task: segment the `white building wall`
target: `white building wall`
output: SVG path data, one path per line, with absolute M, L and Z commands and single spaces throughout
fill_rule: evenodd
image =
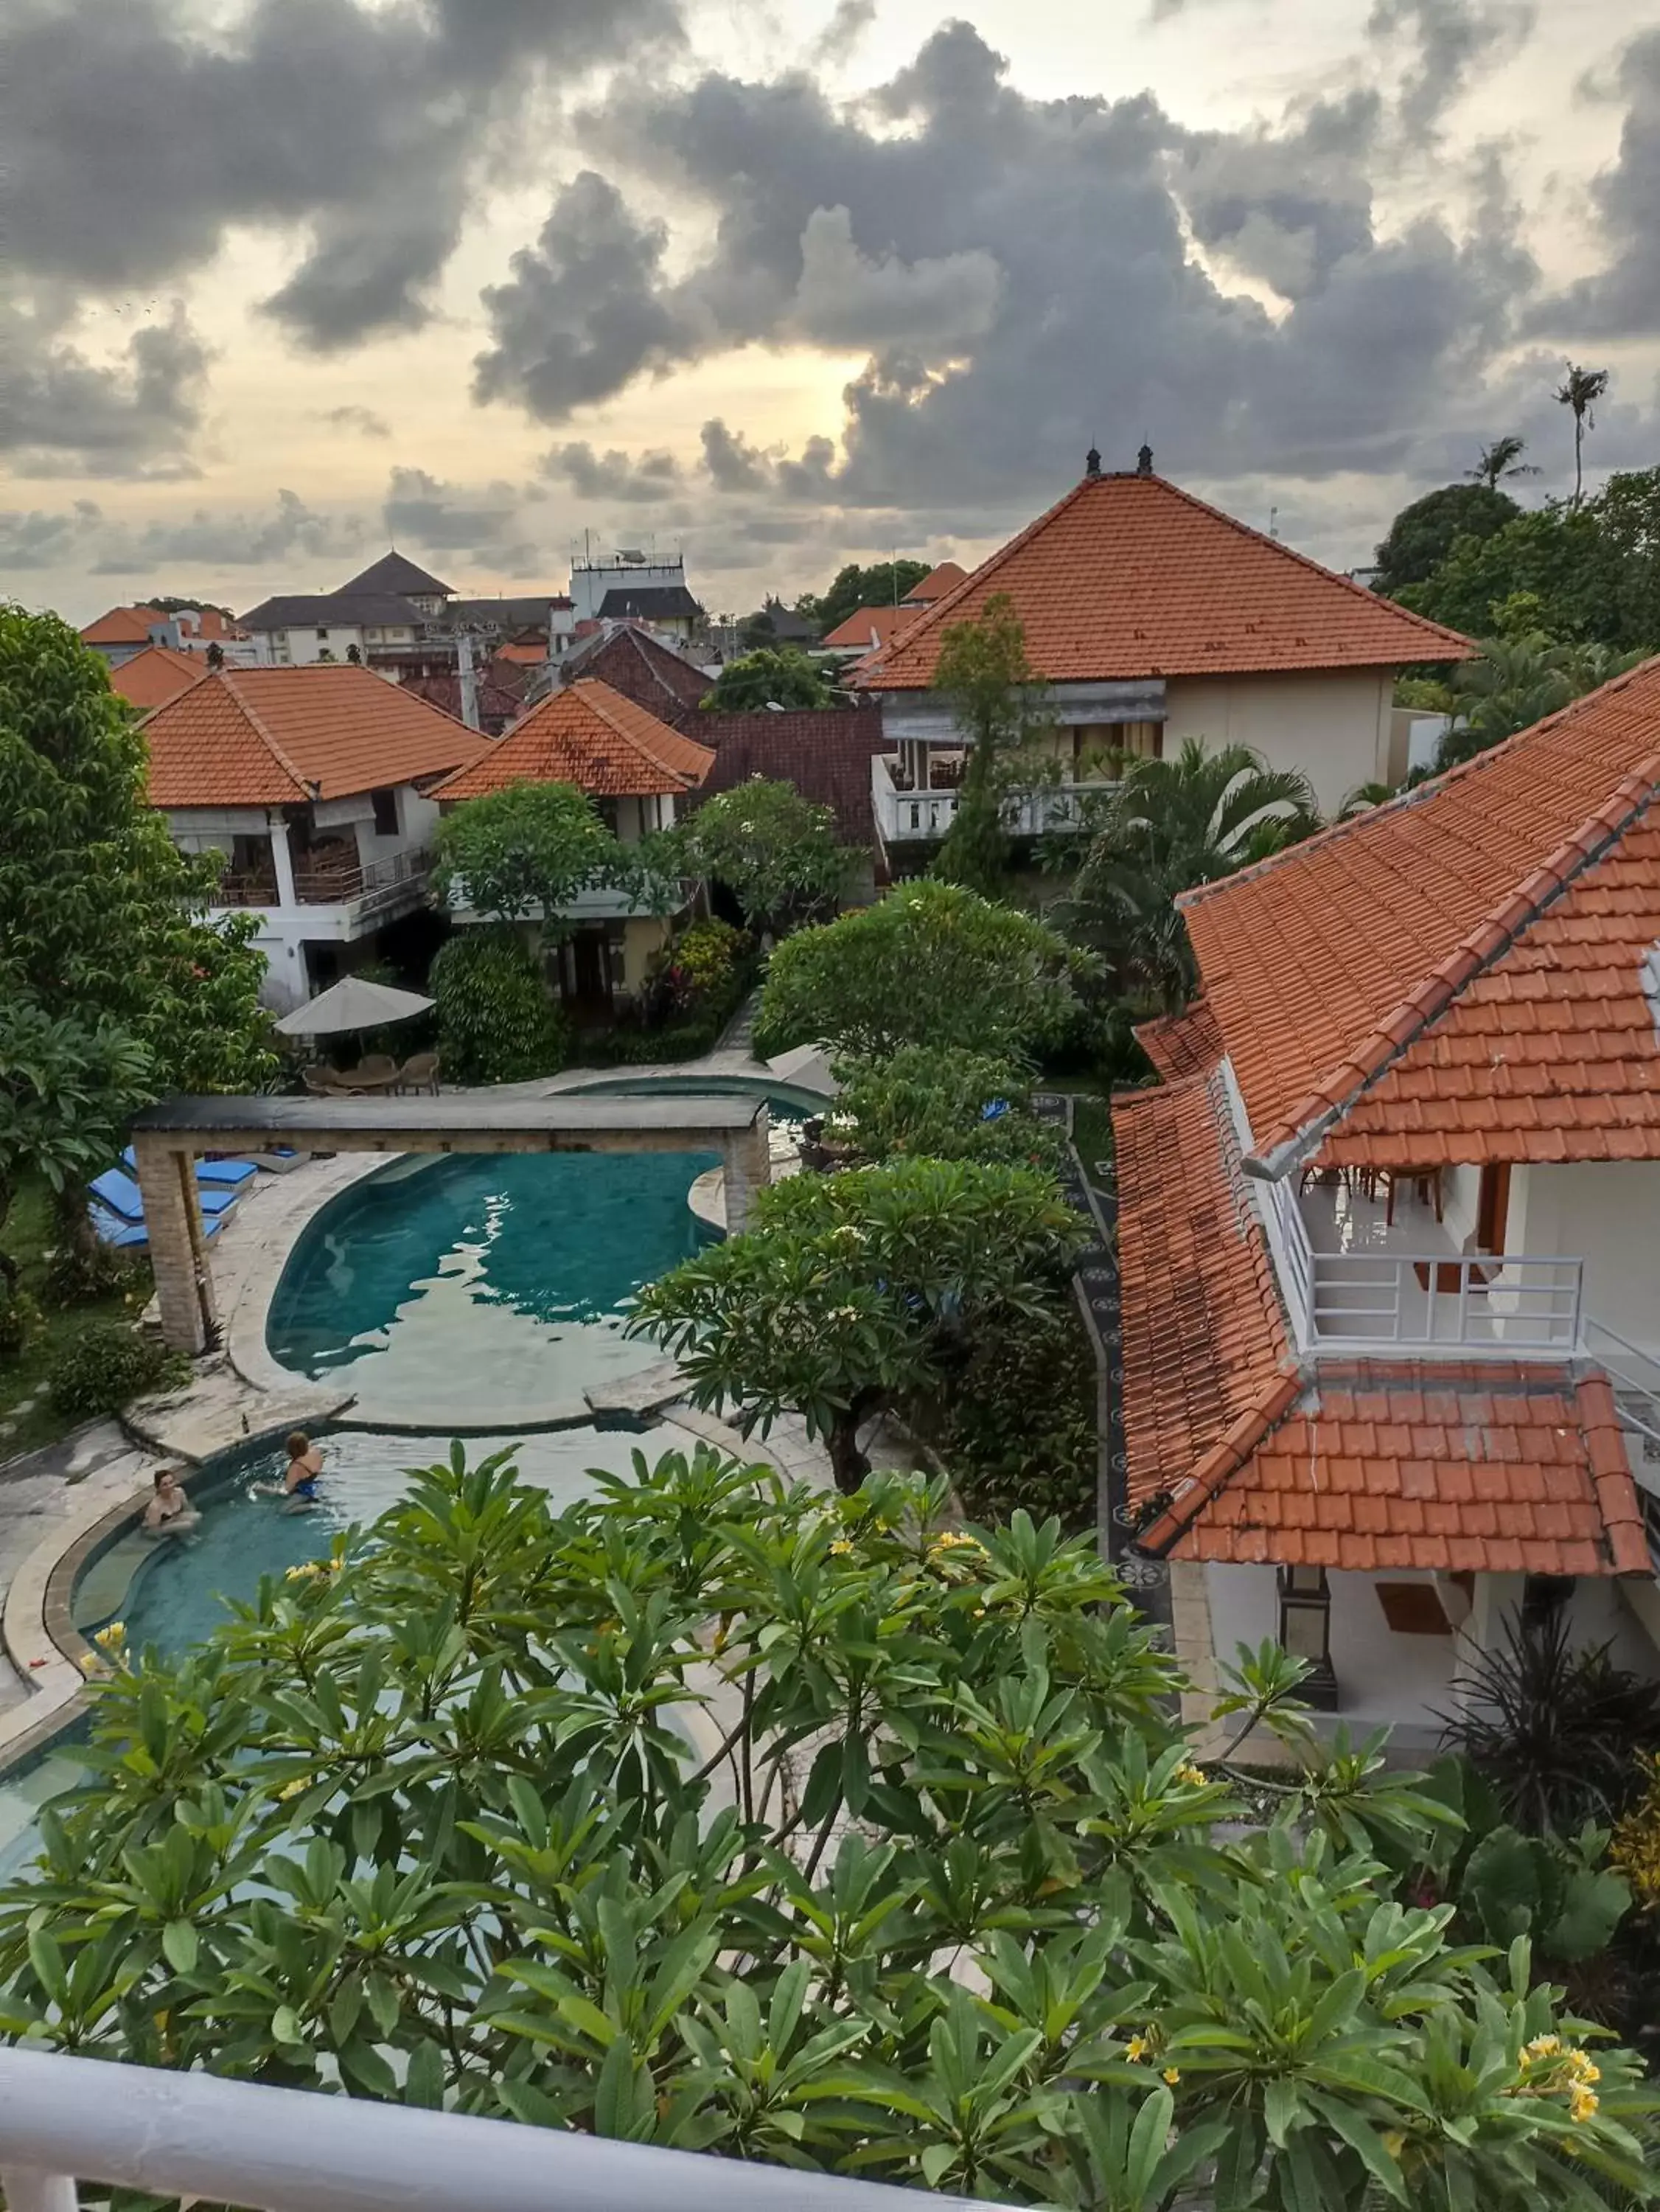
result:
M 1271 769 L 1299 770 L 1309 778 L 1322 812 L 1335 815 L 1349 793 L 1361 784 L 1382 779 L 1387 773 L 1394 678 L 1390 670 L 1291 672 L 1209 678 L 1171 678 L 1166 684 L 1164 752 L 1171 757 L 1189 738 L 1201 739 L 1212 751 L 1227 744 L 1243 744 L 1259 754 Z
M 259 665 L 303 665 L 318 663 L 326 655 L 336 662 L 347 663 L 353 645 L 363 653 L 364 634 L 360 625 L 319 625 L 312 623 L 292 627 L 285 630 L 255 632 L 254 638 Z
M 1512 1176 L 1508 1244 L 1530 1254 L 1583 1259 L 1584 1311 L 1632 1342 L 1660 1356 L 1660 1164 L 1639 1161 L 1518 1167 Z

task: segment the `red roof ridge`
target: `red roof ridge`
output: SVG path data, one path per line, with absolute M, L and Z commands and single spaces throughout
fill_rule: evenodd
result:
M 1310 1092 L 1256 1141 L 1257 1148 L 1245 1163 L 1246 1171 L 1275 1180 L 1310 1151 L 1319 1138 L 1448 1007 L 1475 978 L 1493 965 L 1584 871 L 1600 859 L 1653 803 L 1660 788 L 1660 752 L 1656 752 L 1621 779 L 1602 804 L 1497 906 L 1480 920 L 1403 1000 L 1360 1040 Z
M 227 692 L 235 702 L 251 727 L 264 744 L 278 764 L 295 782 L 303 798 L 313 799 L 318 796 L 321 787 L 319 783 L 305 776 L 283 750 L 250 701 L 246 699 L 232 678 L 232 671 L 221 668 L 215 673 L 223 681 Z
M 584 702 L 624 743 L 638 752 L 645 752 L 655 765 L 688 790 L 695 788 L 698 780 L 665 758 L 642 732 L 629 728 L 609 703 L 614 698 L 621 701 L 625 695 L 617 694 L 600 678 L 583 678 L 570 688 L 582 696 Z M 655 720 L 649 709 L 630 702 L 627 702 L 649 720 Z M 675 731 L 667 733 L 681 737 L 681 742 L 696 746 L 700 742 Z M 712 764 L 714 756 L 712 748 L 700 747 Z
M 1175 1491 L 1171 1506 L 1136 1538 L 1136 1548 L 1155 1556 L 1163 1556 L 1241 1468 L 1304 1395 L 1304 1379 L 1295 1371 L 1281 1373 L 1199 1459 Z

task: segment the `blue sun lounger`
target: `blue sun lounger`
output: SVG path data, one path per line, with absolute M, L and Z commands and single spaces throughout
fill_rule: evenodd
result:
M 198 1160 L 195 1170 L 197 1182 L 205 1185 L 224 1187 L 239 1190 L 257 1173 L 253 1163 L 238 1159 Z M 136 1173 L 136 1163 L 134 1149 L 130 1146 L 123 1152 L 122 1160 L 128 1173 Z
M 143 1206 L 139 1184 L 130 1176 L 119 1170 L 111 1170 L 94 1180 L 88 1186 L 90 1195 L 114 1216 L 133 1226 L 143 1225 Z M 235 1205 L 237 1193 L 198 1186 L 198 1202 L 204 1218 L 219 1216 Z
M 142 1251 L 148 1249 L 148 1230 L 143 1224 L 127 1222 L 111 1212 L 94 1200 L 89 1206 L 89 1216 L 100 1243 L 118 1249 Z M 223 1226 L 223 1218 L 218 1214 L 203 1218 L 203 1235 L 209 1239 Z

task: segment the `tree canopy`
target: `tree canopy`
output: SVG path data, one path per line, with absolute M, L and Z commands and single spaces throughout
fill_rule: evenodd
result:
M 867 1162 L 914 1157 L 1058 1168 L 1061 1140 L 1056 1129 L 1031 1113 L 1032 1081 L 1028 1072 L 1007 1058 L 966 1048 L 911 1044 L 881 1058 L 848 1057 L 835 1064 L 840 1086 L 828 1124 L 834 1138 Z
M 1421 583 L 1439 568 L 1460 538 L 1486 539 L 1523 513 L 1518 502 L 1495 485 L 1481 481 L 1447 484 L 1419 497 L 1397 514 L 1385 538 L 1376 548 L 1378 591 L 1398 598 L 1405 586 Z
M 857 854 L 839 844 L 833 810 L 809 801 L 792 784 L 757 776 L 706 800 L 674 829 L 683 873 L 724 884 L 737 901 L 748 929 L 780 935 L 805 921 L 833 915 Z
M 803 652 L 793 647 L 760 647 L 726 662 L 700 705 L 708 711 L 745 712 L 776 707 L 790 710 L 811 710 L 834 707 L 838 695 L 818 667 Z
M 481 915 L 506 921 L 540 920 L 548 935 L 558 933 L 560 912 L 585 888 L 633 881 L 638 865 L 604 823 L 591 798 L 571 783 L 522 781 L 463 803 L 440 821 L 434 835 L 434 888 L 452 904 L 464 903 Z
M 274 1068 L 268 1018 L 257 1000 L 266 963 L 251 945 L 257 925 L 245 915 L 210 926 L 204 916 L 223 865 L 221 854 L 187 859 L 173 845 L 164 817 L 147 805 L 145 745 L 128 705 L 112 693 L 105 665 L 56 617 L 0 608 L 0 1221 L 3 1221 L 19 1174 L 32 1169 L 65 1193 L 112 1160 L 132 1112 L 169 1090 L 256 1090 Z
M 1320 824 L 1312 788 L 1300 772 L 1269 769 L 1258 756 L 1239 744 L 1209 751 L 1201 741 L 1190 738 L 1173 758 L 1134 759 L 1109 800 L 1075 880 L 1069 907 L 1069 925 L 1103 957 L 1120 989 L 1171 1010 L 1181 1006 L 1197 984 L 1197 967 L 1175 897 L 1298 841 Z
M 0 2033 L 50 2048 L 973 2195 L 1112 2212 L 1164 2212 L 1180 2187 L 1219 2207 L 1370 2212 L 1378 2204 L 1569 2212 L 1649 2192 L 1655 2139 L 1633 2057 L 1599 2044 L 1530 1973 L 1527 1942 L 1485 1953 L 1451 1941 L 1451 1904 L 1421 1905 L 1395 1870 L 1434 1859 L 1457 1824 L 1372 1747 L 1321 1747 L 1290 1709 L 1294 1662 L 1259 1654 L 1221 1704 L 1232 1727 L 1274 1729 L 1291 1761 L 1265 1814 L 1223 1768 L 1196 1765 L 1174 1661 L 1134 1618 L 1091 1541 L 1063 1544 L 1056 1524 L 966 1529 L 949 1517 L 944 1483 L 873 1481 L 854 1499 L 828 1499 L 708 1453 L 663 1458 L 558 1516 L 503 1455 L 468 1470 L 459 1445 L 376 1525 L 288 1572 L 177 1661 L 128 1654 L 93 1691 L 94 1779 L 43 1821 L 40 1863 L 0 1887 Z
M 893 606 L 902 601 L 911 591 L 930 574 L 932 563 L 907 558 L 863 565 L 851 562 L 844 565 L 822 595 L 804 594 L 797 603 L 797 611 L 819 625 L 821 635 L 827 634 L 861 606 Z
M 803 1043 L 822 1043 L 839 1052 L 886 1054 L 910 1043 L 962 1047 L 1023 1056 L 1062 1036 L 1078 1010 L 1074 984 L 1093 964 L 1043 922 L 960 886 L 930 879 L 901 884 L 875 904 L 795 933 L 777 948 L 770 965 L 756 1025 L 758 1045 L 771 1055 Z
M 956 810 L 930 872 L 992 897 L 1006 883 L 1012 843 L 1003 817 L 1006 801 L 1040 721 L 1034 707 L 1036 677 L 1027 657 L 1023 627 L 1009 594 L 991 595 L 977 617 L 951 624 L 944 630 L 932 688 L 947 703 L 969 747 Z

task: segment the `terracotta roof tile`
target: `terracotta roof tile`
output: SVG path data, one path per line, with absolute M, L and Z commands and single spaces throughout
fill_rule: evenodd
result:
M 133 705 L 146 713 L 179 696 L 180 692 L 201 680 L 207 672 L 204 661 L 167 647 L 148 646 L 109 671 L 110 687 Z
M 633 701 L 596 678 L 585 678 L 542 700 L 500 739 L 439 787 L 435 795 L 445 802 L 470 799 L 522 781 L 568 782 L 597 796 L 680 794 L 700 786 L 714 763 L 714 752 L 675 730 Z
M 825 648 L 869 650 L 887 645 L 918 618 L 919 609 L 887 605 L 860 606 L 824 636 L 821 642 Z
M 1180 1014 L 1162 1017 L 1136 1025 L 1134 1035 L 1162 1079 L 1172 1083 L 1190 1074 L 1206 1072 L 1223 1056 L 1223 1042 L 1210 1006 L 1201 997 Z
M 346 795 L 446 774 L 473 756 L 487 741 L 397 684 L 355 665 L 323 665 L 288 668 L 227 669 L 208 676 L 148 715 L 143 726 L 150 754 L 148 788 L 151 805 L 166 809 L 282 805 Z
M 1654 659 L 1460 769 L 1221 884 L 1184 896 L 1180 902 L 1214 1012 L 1243 1093 L 1257 1152 L 1282 1158 L 1324 1139 L 1324 1158 L 1353 1163 L 1574 1159 L 1660 1158 L 1660 1048 L 1639 969 L 1660 933 L 1660 817 L 1651 811 L 1660 781 L 1660 659 Z
M 947 560 L 938 564 L 906 594 L 902 605 L 917 608 L 930 605 L 967 580 L 968 573 L 954 560 Z
M 143 605 L 113 607 L 80 631 L 82 641 L 90 645 L 133 643 L 142 645 L 148 641 L 150 627 L 167 621 L 167 617 L 160 610 Z
M 931 683 L 944 630 L 954 621 L 976 617 L 993 593 L 1009 592 L 1021 617 L 1032 665 L 1049 682 L 1395 665 L 1464 659 L 1474 650 L 1463 638 L 1366 591 L 1154 475 L 1087 476 L 1046 514 L 928 609 L 892 644 L 854 671 L 851 680 L 876 690 L 926 688 Z

